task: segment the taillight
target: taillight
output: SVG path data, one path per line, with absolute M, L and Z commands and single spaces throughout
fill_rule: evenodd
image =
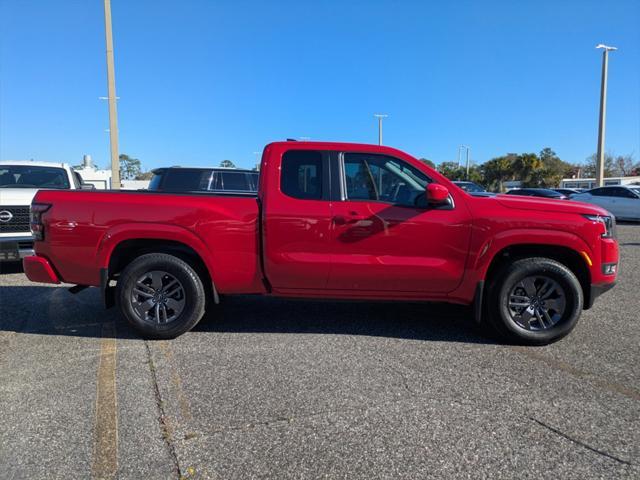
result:
M 35 240 L 40 241 L 44 239 L 44 225 L 42 222 L 42 214 L 51 208 L 51 204 L 46 204 L 32 203 L 30 209 L 30 229 L 33 236 Z

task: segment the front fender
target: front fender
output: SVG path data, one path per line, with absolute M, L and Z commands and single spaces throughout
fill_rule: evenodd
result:
M 583 259 L 585 253 L 592 259 L 594 254 L 587 243 L 578 235 L 565 231 L 546 229 L 511 229 L 499 232 L 485 240 L 472 246 L 467 262 L 464 280 L 458 289 L 450 294 L 450 299 L 470 304 L 475 297 L 478 284 L 485 281 L 488 269 L 494 260 L 505 248 L 521 246 L 551 246 L 567 248 L 575 252 Z
M 495 257 L 505 248 L 522 245 L 539 245 L 564 247 L 573 250 L 582 257 L 584 252 L 590 256 L 592 255 L 591 248 L 582 238 L 575 234 L 563 231 L 542 229 L 519 229 L 500 232 L 485 242 L 479 250 L 478 255 L 476 255 L 473 263 L 470 267 L 470 271 L 477 272 L 478 280 L 484 280 L 488 269 Z

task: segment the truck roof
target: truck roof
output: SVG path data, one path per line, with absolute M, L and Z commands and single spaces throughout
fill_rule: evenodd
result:
M 38 161 L 28 160 L 4 160 L 0 161 L 0 165 L 13 165 L 30 166 L 47 167 L 68 168 L 69 166 L 67 163 L 55 162 Z
M 329 150 L 361 150 L 369 152 L 376 151 L 381 153 L 398 154 L 405 155 L 407 154 L 395 148 L 383 145 L 359 143 L 343 142 L 317 141 L 279 141 L 268 144 L 265 148 L 272 146 L 280 146 L 309 148 L 311 149 L 315 148 Z

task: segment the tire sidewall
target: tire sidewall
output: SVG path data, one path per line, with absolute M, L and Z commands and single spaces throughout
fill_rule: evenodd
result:
M 581 314 L 583 306 L 583 293 L 580 283 L 573 273 L 563 265 L 550 259 L 538 258 L 517 261 L 507 268 L 501 284 L 497 287 L 494 298 L 494 315 L 498 316 L 501 328 L 499 329 L 509 337 L 523 343 L 532 344 L 547 344 L 564 337 L 574 328 Z M 508 304 L 509 294 L 515 284 L 524 278 L 533 275 L 546 276 L 558 282 L 565 294 L 566 307 L 562 319 L 550 329 L 539 331 L 530 331 L 518 325 L 513 321 L 509 312 Z
M 174 256 L 166 254 L 147 254 L 140 257 L 126 267 L 117 283 L 117 298 L 120 311 L 132 326 L 145 337 L 150 338 L 164 339 L 173 338 L 193 328 L 204 315 L 205 299 L 204 289 L 201 281 L 197 274 L 191 266 L 182 260 Z M 139 319 L 132 306 L 131 295 L 137 280 L 145 273 L 154 270 L 161 270 L 173 275 L 183 286 L 185 297 L 185 307 L 178 318 L 166 324 L 153 323 Z

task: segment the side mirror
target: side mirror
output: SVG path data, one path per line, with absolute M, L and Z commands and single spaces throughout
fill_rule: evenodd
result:
M 447 202 L 449 197 L 449 193 L 448 189 L 444 186 L 436 183 L 428 183 L 426 190 L 426 198 L 427 202 L 431 205 L 439 205 L 443 204 Z

